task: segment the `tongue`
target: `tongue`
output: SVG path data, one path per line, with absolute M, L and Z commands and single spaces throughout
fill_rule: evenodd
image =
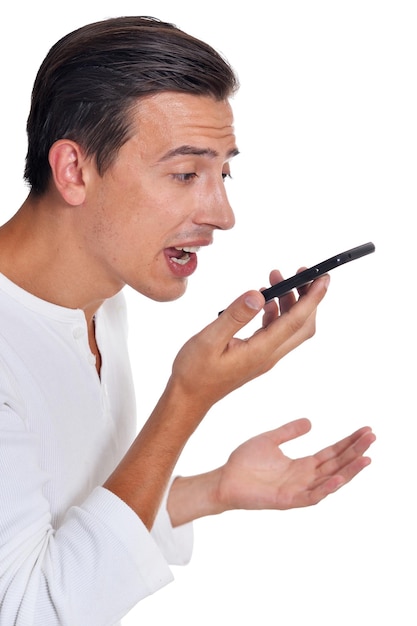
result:
M 168 248 L 168 255 L 171 257 L 177 258 L 178 259 L 182 257 L 183 257 L 184 253 L 183 250 L 178 250 L 172 247 L 173 248 Z

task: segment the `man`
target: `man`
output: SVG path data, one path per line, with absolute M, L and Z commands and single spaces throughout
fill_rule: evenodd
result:
M 31 191 L 21 208 L 0 230 L 0 501 L 0 624 L 94 626 L 117 623 L 137 602 L 172 579 L 167 563 L 186 563 L 190 557 L 192 520 L 234 509 L 283 509 L 313 505 L 346 483 L 371 462 L 364 454 L 375 438 L 368 426 L 311 457 L 291 461 L 278 449 L 280 444 L 308 432 L 310 424 L 303 418 L 252 439 L 234 451 L 225 465 L 201 476 L 172 478 L 173 469 L 186 442 L 213 405 L 235 389 L 272 368 L 284 356 L 314 334 L 316 310 L 328 287 L 328 275 L 300 290 L 298 301 L 293 294 L 266 305 L 260 291 L 248 291 L 231 304 L 220 317 L 186 343 L 175 359 L 165 390 L 147 422 L 135 438 L 135 407 L 126 344 L 126 315 L 122 289 L 126 284 L 153 300 L 170 301 L 184 294 L 188 277 L 196 270 L 198 248 L 211 244 L 214 230 L 232 228 L 235 219 L 223 185 L 237 151 L 230 98 L 239 86 L 231 67 L 212 48 L 172 26 L 150 18 L 127 17 L 91 24 L 66 36 L 50 50 L 36 77 L 28 123 L 28 148 L 25 176 Z M 262 328 L 245 342 L 235 335 L 264 308 Z M 276 270 L 269 276 L 272 284 L 283 278 Z

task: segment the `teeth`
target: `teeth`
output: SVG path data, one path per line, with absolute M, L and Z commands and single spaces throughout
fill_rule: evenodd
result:
M 187 254 L 180 258 L 177 258 L 173 257 L 172 260 L 175 263 L 181 265 L 185 265 L 190 260 L 190 256 Z
M 190 253 L 195 253 L 199 251 L 200 247 L 201 246 L 188 246 L 186 247 L 175 247 L 175 249 L 182 252 L 183 253 L 182 257 L 178 258 L 172 257 L 172 261 L 178 264 L 183 265 L 184 265 L 189 262 L 190 258 Z
M 191 246 L 189 247 L 175 247 L 176 250 L 183 251 L 186 253 L 195 253 L 199 251 L 200 247 L 201 246 Z

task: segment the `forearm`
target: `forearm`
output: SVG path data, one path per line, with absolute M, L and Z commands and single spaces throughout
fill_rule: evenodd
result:
M 124 458 L 103 486 L 113 492 L 137 513 L 149 530 L 152 526 L 172 473 L 185 444 L 206 413 L 208 407 L 204 407 L 197 399 L 188 397 L 180 390 L 173 380 L 170 380 L 164 392 L 154 410 Z

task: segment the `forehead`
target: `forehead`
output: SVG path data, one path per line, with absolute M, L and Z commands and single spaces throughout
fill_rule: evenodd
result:
M 228 100 L 218 101 L 210 97 L 170 92 L 163 92 L 143 99 L 136 105 L 133 111 L 133 134 L 132 138 L 142 150 L 151 151 L 160 158 L 182 145 L 194 145 L 203 149 L 211 149 L 216 152 L 222 157 L 237 151 L 233 122 L 233 114 L 231 106 Z

